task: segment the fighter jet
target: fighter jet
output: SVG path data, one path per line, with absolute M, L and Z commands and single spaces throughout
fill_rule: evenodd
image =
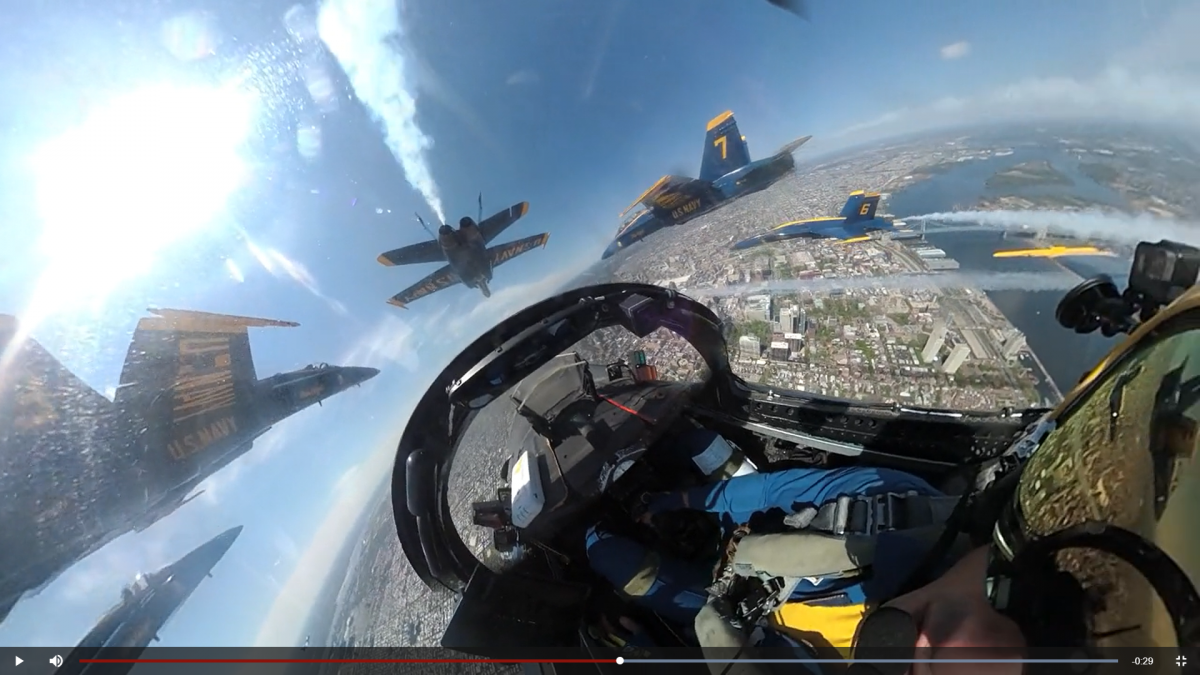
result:
M 538 247 L 544 247 L 550 237 L 547 232 L 488 248 L 487 246 L 493 239 L 527 213 L 529 204 L 525 202 L 518 203 L 485 219 L 482 218 L 482 199 L 480 194 L 479 203 L 479 222 L 467 216 L 460 219 L 458 231 L 446 223 L 440 226 L 433 240 L 407 246 L 380 254 L 377 261 L 386 266 L 439 262 L 449 263 L 389 299 L 388 303 L 404 309 L 411 302 L 459 283 L 480 290 L 484 297 L 491 297 L 489 283 L 492 279 L 494 268 Z M 430 230 L 418 213 L 417 219 L 425 229 Z
M 699 178 L 695 179 L 673 175 L 663 176 L 619 215 L 623 218 L 640 203 L 644 208 L 625 219 L 615 238 L 602 255 L 602 259 L 610 257 L 622 249 L 665 227 L 681 224 L 740 197 L 765 189 L 793 170 L 796 163 L 792 153 L 812 137 L 808 135 L 784 145 L 776 154 L 761 160 L 751 161 L 746 138 L 740 132 L 732 112 L 728 110 L 708 122 Z
M 375 368 L 316 365 L 259 379 L 255 371 L 248 331 L 250 327 L 296 327 L 293 322 L 174 310 L 150 310 L 151 315 L 138 321 L 112 401 L 77 378 L 35 340 L 23 338 L 15 317 L 0 314 L 0 493 L 6 496 L 0 503 L 0 568 L 0 622 L 24 593 L 40 590 L 68 567 L 126 532 L 143 530 L 195 497 L 197 485 L 251 448 L 255 439 L 285 418 L 379 374 Z
M 158 633 L 206 577 L 212 577 L 211 571 L 236 540 L 243 528 L 239 526 L 226 531 L 198 547 L 174 563 L 148 575 L 138 574 L 130 585 L 123 589 L 121 601 L 106 612 L 63 662 L 55 675 L 82 675 L 95 673 L 98 667 L 106 675 L 124 675 L 136 664 L 104 664 L 80 663 L 80 659 L 137 659 L 152 641 L 158 641 Z
M 893 230 L 893 221 L 889 218 L 875 216 L 880 194 L 857 191 L 852 193 L 838 216 L 814 218 L 789 222 L 775 227 L 770 231 L 735 243 L 731 249 L 742 250 L 765 244 L 785 241 L 798 238 L 833 238 L 849 243 L 869 240 L 869 232 Z

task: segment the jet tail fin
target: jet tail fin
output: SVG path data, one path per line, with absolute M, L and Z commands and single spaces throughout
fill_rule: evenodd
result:
M 705 145 L 699 178 L 704 181 L 711 182 L 750 163 L 750 158 L 747 144 L 739 129 L 732 112 L 727 111 L 709 121 L 706 132 Z
M 867 193 L 863 191 L 858 191 L 851 194 L 839 215 L 846 219 L 847 223 L 874 219 L 880 198 L 879 193 Z
M 205 449 L 236 433 L 245 433 L 251 426 L 251 418 L 257 414 L 253 402 L 253 389 L 257 379 L 247 330 L 252 327 L 294 327 L 298 323 L 191 311 L 150 309 L 151 316 L 139 320 L 126 357 L 114 403 L 125 415 L 137 418 L 150 448 L 162 454 L 165 461 L 186 466 L 197 460 Z

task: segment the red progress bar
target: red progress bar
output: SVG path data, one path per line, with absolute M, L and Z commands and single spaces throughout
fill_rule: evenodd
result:
M 445 659 L 80 659 L 79 663 L 118 664 L 131 664 L 148 663 L 171 664 L 194 663 L 217 664 L 252 663 L 258 664 L 271 663 L 337 663 L 341 664 L 352 663 L 444 663 L 448 664 L 493 663 L 509 664 L 534 663 L 589 664 L 617 663 L 616 659 Z

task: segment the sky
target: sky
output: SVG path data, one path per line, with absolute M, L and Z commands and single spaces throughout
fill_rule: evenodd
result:
M 107 3 L 42 3 L 19 9 L 0 50 L 0 130 L 0 313 L 19 315 L 30 334 L 96 390 L 112 395 L 133 327 L 148 307 L 191 309 L 295 321 L 298 327 L 251 329 L 251 341 L 259 377 L 317 362 L 381 368 L 379 377 L 279 423 L 248 452 L 208 481 L 203 495 L 147 530 L 117 539 L 17 605 L 0 629 L 0 645 L 70 646 L 81 637 L 136 572 L 161 568 L 230 526 L 245 525 L 240 539 L 160 634 L 161 645 L 292 645 L 302 643 L 308 602 L 330 578 L 331 558 L 373 491 L 389 474 L 395 447 L 416 399 L 457 350 L 505 316 L 550 293 L 600 257 L 629 201 L 664 173 L 697 175 L 706 120 L 731 108 L 757 159 L 799 136 L 814 135 L 797 157 L 815 156 L 888 136 L 970 122 L 1073 117 L 1131 120 L 1193 128 L 1200 118 L 1200 2 L 1178 0 L 1015 0 L 991 5 L 953 1 L 837 3 L 811 0 L 808 22 L 758 0 L 682 0 L 589 2 L 434 0 L 328 0 L 318 3 L 207 1 L 130 6 Z M 385 268 L 374 260 L 380 252 L 429 238 L 412 217 L 474 217 L 479 193 L 486 215 L 525 200 L 530 212 L 497 241 L 550 232 L 549 244 L 497 269 L 489 300 L 461 285 L 397 310 L 383 301 L 435 269 L 434 265 Z

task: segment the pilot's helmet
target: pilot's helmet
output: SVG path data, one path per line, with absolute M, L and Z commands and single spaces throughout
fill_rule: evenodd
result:
M 1102 653 L 1110 649 L 1134 647 L 1193 647 L 1200 643 L 1200 601 L 1195 586 L 1200 577 L 1200 464 L 1195 461 L 1200 425 L 1200 290 L 1161 313 L 1156 330 L 1141 331 L 1068 395 L 1055 420 L 1055 425 L 1023 467 L 1013 494 L 995 527 L 989 583 L 993 605 L 1019 622 L 1033 648 L 1075 646 Z
M 461 217 L 459 227 L 461 229 L 469 227 L 474 227 L 476 224 L 472 218 L 466 216 L 462 218 Z

